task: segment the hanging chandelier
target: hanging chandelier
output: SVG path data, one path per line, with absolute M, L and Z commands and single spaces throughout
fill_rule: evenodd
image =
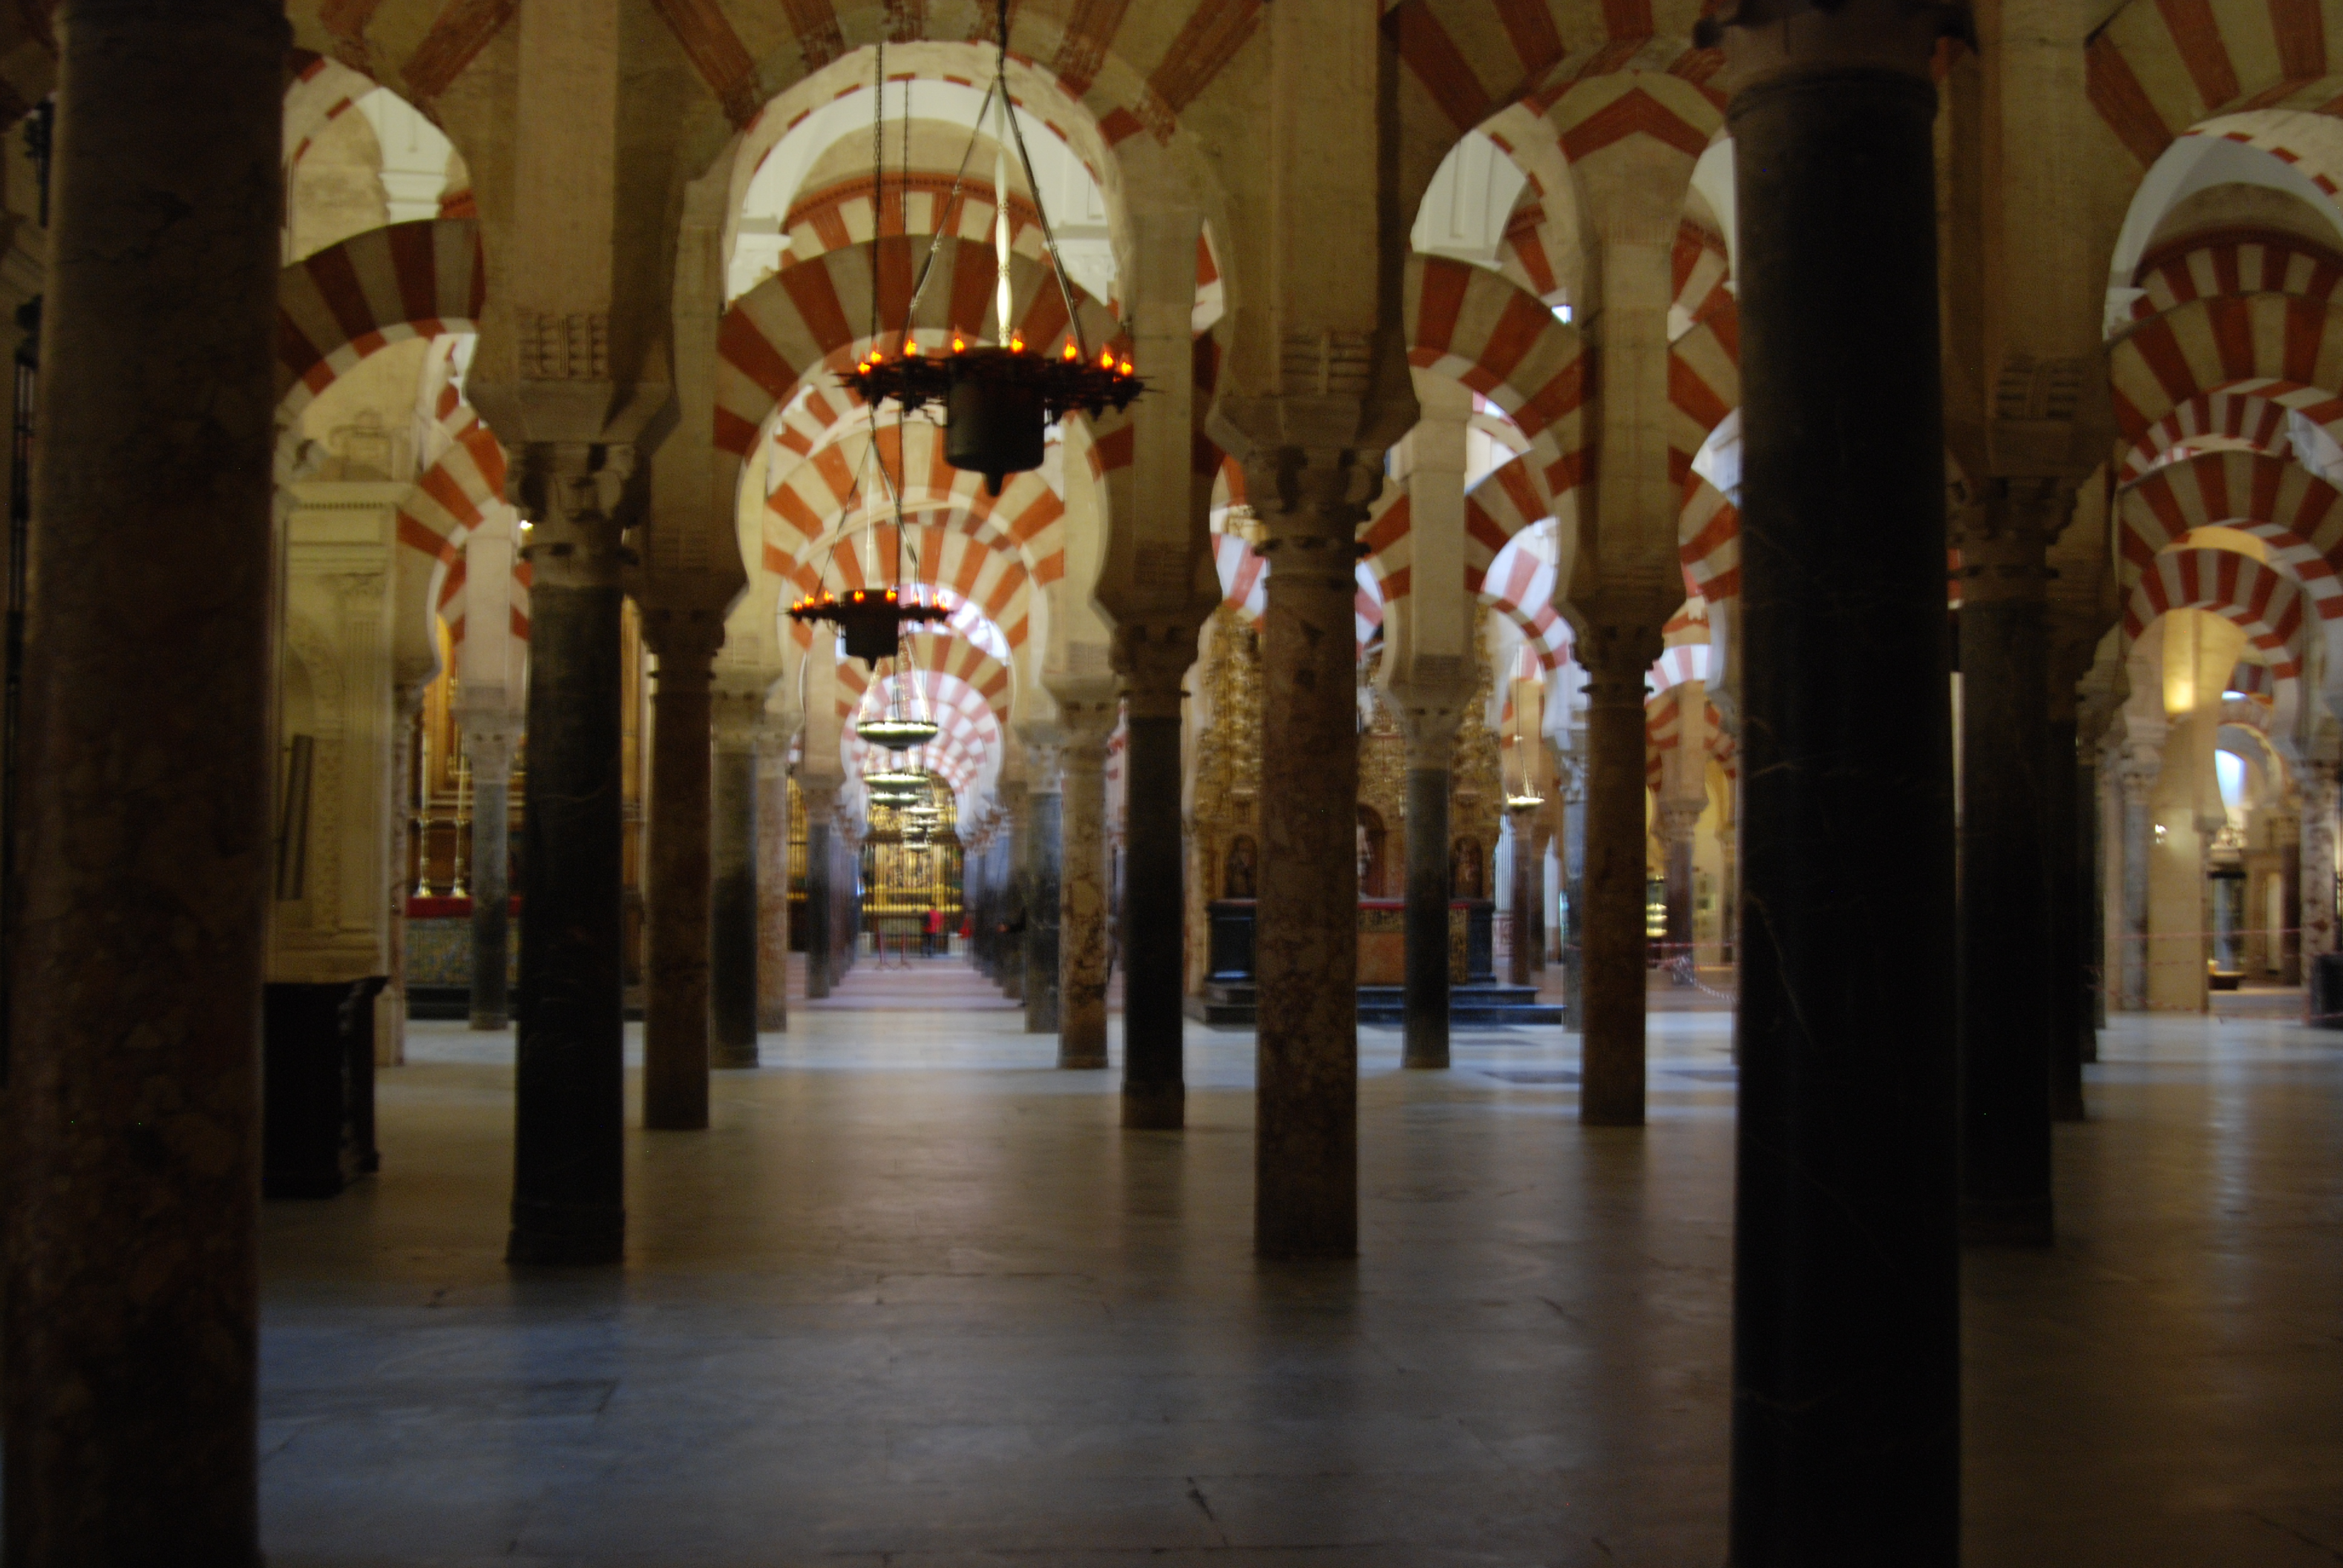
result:
M 1041 467 L 1046 426 L 1079 410 L 1097 419 L 1111 407 L 1120 413 L 1146 388 L 1129 358 L 1104 346 L 1092 358 L 1006 83 L 1009 30 L 1008 0 L 998 0 L 1000 50 L 995 81 L 980 107 L 961 167 L 962 177 L 990 107 L 995 118 L 994 238 L 998 340 L 993 346 L 971 346 L 955 330 L 949 354 L 925 354 L 909 326 L 943 236 L 940 226 L 906 310 L 900 353 L 890 359 L 878 345 L 875 242 L 872 347 L 845 381 L 872 409 L 890 399 L 906 411 L 940 406 L 946 414 L 946 460 L 954 467 L 984 475 L 988 494 L 999 496 L 1005 476 Z M 1033 197 L 1052 274 L 1067 310 L 1069 337 L 1059 352 L 1028 351 L 1013 314 L 1007 148 L 1013 142 Z M 880 150 L 874 171 L 874 210 L 883 182 L 883 133 L 873 138 Z M 882 124 L 884 72 L 882 42 L 879 65 Z M 957 177 L 948 211 L 958 207 L 960 181 Z
M 863 659 L 874 671 L 879 662 L 897 656 L 905 627 L 949 621 L 949 613 L 939 607 L 904 597 L 894 587 L 882 589 L 854 589 L 842 596 L 827 590 L 801 597 L 788 608 L 789 617 L 802 623 L 827 622 L 838 628 L 848 657 Z
M 855 727 L 857 735 L 868 743 L 893 751 L 906 751 L 933 739 L 940 731 L 915 676 L 902 670 L 899 668 L 884 681 L 889 695 L 879 712 L 858 718 Z
M 924 794 L 929 778 L 924 772 L 906 768 L 890 766 L 873 769 L 866 769 L 862 776 L 865 786 L 875 794 L 880 792 Z

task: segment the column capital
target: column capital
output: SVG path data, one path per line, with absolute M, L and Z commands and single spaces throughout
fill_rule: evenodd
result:
M 639 602 L 639 622 L 645 645 L 659 658 L 658 683 L 663 689 L 679 680 L 706 685 L 712 678 L 714 658 L 723 646 L 725 632 L 723 613 L 704 605 Z
M 617 586 L 629 559 L 618 515 L 625 489 L 635 467 L 635 452 L 630 445 L 604 445 L 576 441 L 534 441 L 517 448 L 508 476 L 508 498 L 523 517 L 520 558 L 531 564 L 533 583 L 546 587 L 588 588 Z
M 1121 678 L 1131 713 L 1134 719 L 1178 718 L 1181 714 L 1185 677 L 1195 662 L 1201 618 L 1169 617 L 1160 619 L 1136 619 L 1117 627 L 1111 647 L 1111 666 Z
M 1057 704 L 1065 756 L 1093 765 L 1102 765 L 1105 748 L 1121 716 L 1121 683 L 1114 676 L 1103 673 L 1067 673 L 1043 676 L 1043 683 Z
M 1729 13 L 1703 18 L 1694 31 L 1696 47 L 1723 47 L 1725 62 L 1723 81 L 1737 106 L 1741 95 L 1778 83 L 1828 74 L 1885 71 L 1908 76 L 1933 92 L 1930 70 L 1937 39 L 1952 35 L 1977 47 L 1967 7 L 1932 0 L 1846 0 L 1829 7 L 1805 0 L 1742 0 Z
M 1648 671 L 1664 649 L 1663 628 L 1673 606 L 1654 609 L 1657 601 L 1618 603 L 1597 600 L 1580 607 L 1574 619 L 1576 655 L 1587 673 L 1587 699 L 1591 705 L 1642 705 Z
M 1671 845 L 1689 843 L 1692 839 L 1698 822 L 1707 807 L 1706 799 L 1666 799 L 1660 801 L 1657 811 L 1658 836 L 1664 843 Z
M 765 754 L 778 744 L 786 745 L 786 739 L 766 709 L 766 688 L 760 684 L 719 678 L 715 680 L 711 697 L 711 717 L 718 751 Z
M 826 818 L 834 812 L 844 780 L 834 776 L 807 774 L 800 772 L 796 778 L 809 823 Z
M 492 710 L 459 710 L 457 715 L 465 755 L 468 759 L 476 783 L 499 786 L 508 782 L 523 730 L 521 718 L 499 708 Z

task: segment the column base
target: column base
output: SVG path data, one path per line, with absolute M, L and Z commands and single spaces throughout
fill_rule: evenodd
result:
M 761 1066 L 759 1051 L 753 1044 L 744 1049 L 718 1049 L 711 1053 L 710 1064 L 711 1070 L 753 1070 Z
M 2054 1243 L 2052 1207 L 2047 1199 L 1990 1202 L 1967 1200 L 1962 1201 L 1959 1223 L 1960 1241 L 1966 1245 L 1988 1246 L 2043 1247 Z
M 1184 1083 L 1163 1085 L 1125 1085 L 1122 1093 L 1121 1126 L 1128 1130 L 1181 1130 L 1184 1128 Z
M 778 1010 L 759 1011 L 757 1018 L 757 1027 L 759 1032 L 786 1032 L 788 1019 L 786 1011 Z
M 499 1011 L 488 1013 L 475 1012 L 469 1016 L 469 1028 L 476 1031 L 502 1031 L 509 1029 L 511 1020 L 508 1013 Z
M 1444 1045 L 1438 1049 L 1408 1049 L 1403 1053 L 1402 1067 L 1406 1070 L 1445 1070 L 1450 1069 L 1452 1064 L 1449 1051 Z
M 539 1204 L 515 1201 L 507 1255 L 508 1263 L 548 1266 L 604 1266 L 617 1264 L 623 1261 L 625 1218 L 623 1208 Z
M 1094 1053 L 1071 1053 L 1061 1050 L 1056 1065 L 1062 1070 L 1089 1070 L 1107 1069 L 1111 1064 L 1104 1051 Z

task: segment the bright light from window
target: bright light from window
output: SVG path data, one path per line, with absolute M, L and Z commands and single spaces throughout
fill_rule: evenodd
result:
M 1574 320 L 1574 307 L 1568 303 L 1560 303 L 1552 307 L 1553 313 L 1559 323 L 1569 326 Z
M 2232 811 L 2240 810 L 2245 804 L 2246 768 L 2245 760 L 2236 754 L 2227 751 L 2216 751 L 2215 765 L 2221 798 L 2226 808 Z

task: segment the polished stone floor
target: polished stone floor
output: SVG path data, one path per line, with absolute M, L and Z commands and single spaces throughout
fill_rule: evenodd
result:
M 1575 1040 L 1554 1030 L 1460 1035 L 1451 1072 L 1401 1073 L 1395 1031 L 1362 1031 L 1363 1255 L 1354 1265 L 1263 1266 L 1249 1256 L 1251 1037 L 1191 1029 L 1191 1129 L 1183 1135 L 1120 1132 L 1111 1074 L 1055 1072 L 1051 1048 L 954 963 L 855 973 L 836 1008 L 799 1009 L 756 1071 L 719 1075 L 709 1132 L 630 1134 L 630 1258 L 623 1273 L 515 1273 L 500 1262 L 511 1132 L 509 1041 L 417 1025 L 409 1064 L 381 1075 L 382 1176 L 340 1199 L 266 1212 L 263 1503 L 271 1568 L 407 1564 L 1030 1565 L 1214 1563 L 1710 1567 L 1721 1563 L 1733 1076 L 1725 1014 L 1655 1015 L 1650 1127 L 1590 1132 L 1575 1123 Z M 1969 1568 L 2307 1568 L 2343 1557 L 2343 1038 L 2274 1020 L 2119 1020 L 2092 1075 L 2093 1122 L 2059 1131 L 2061 1240 L 2051 1251 L 1967 1258 Z

